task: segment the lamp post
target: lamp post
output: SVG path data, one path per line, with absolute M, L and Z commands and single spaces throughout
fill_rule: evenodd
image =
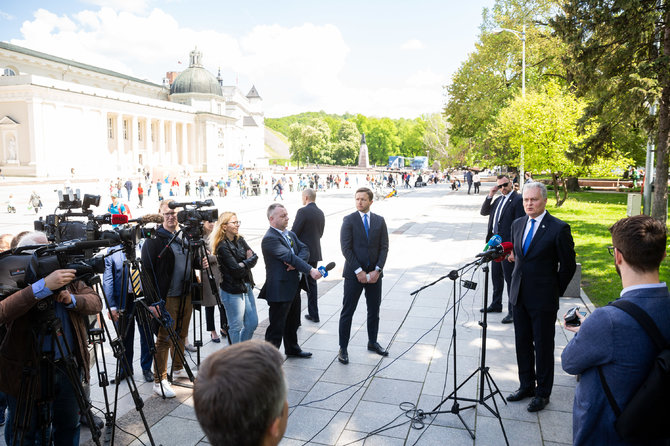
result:
M 526 28 L 524 23 L 521 34 L 515 30 L 504 28 L 499 28 L 493 31 L 493 33 L 498 34 L 505 32 L 509 32 L 513 34 L 521 40 L 522 44 L 522 98 L 525 98 L 525 72 L 526 64 L 525 60 L 526 48 Z M 519 179 L 520 185 L 521 189 L 525 181 L 524 160 L 524 147 L 521 143 L 520 152 L 520 175 Z

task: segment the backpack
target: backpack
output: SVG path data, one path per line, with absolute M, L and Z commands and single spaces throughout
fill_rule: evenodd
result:
M 623 440 L 631 442 L 645 442 L 670 438 L 670 432 L 667 426 L 670 415 L 670 362 L 670 344 L 664 337 L 651 317 L 637 305 L 627 301 L 618 300 L 609 304 L 626 312 L 637 321 L 651 339 L 659 351 L 646 378 L 630 399 L 623 410 L 618 406 L 602 372 L 602 367 L 598 365 L 598 371 L 602 385 L 610 405 L 616 416 L 614 426 L 617 433 Z

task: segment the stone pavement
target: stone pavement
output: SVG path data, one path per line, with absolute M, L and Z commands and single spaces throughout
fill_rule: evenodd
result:
M 467 195 L 464 190 L 451 193 L 445 184 L 400 192 L 400 196 L 374 203 L 371 210 L 386 217 L 390 238 L 390 249 L 384 279 L 379 342 L 390 349 L 387 359 L 368 352 L 363 298 L 355 315 L 349 352 L 351 362 L 344 366 L 337 361 L 339 316 L 342 296 L 341 267 L 344 263 L 339 248 L 339 230 L 342 217 L 354 210 L 353 189 L 320 193 L 317 202 L 327 215 L 326 232 L 322 241 L 325 261 L 335 260 L 339 266 L 320 284 L 320 324 L 304 321 L 298 335 L 304 349 L 315 353 L 311 359 L 287 358 L 284 367 L 289 387 L 290 418 L 282 445 L 316 444 L 329 445 L 363 444 L 370 445 L 504 445 L 503 426 L 510 445 L 556 445 L 572 443 L 572 407 L 575 379 L 561 371 L 560 354 L 571 335 L 556 324 L 555 383 L 550 404 L 541 413 L 526 412 L 527 401 L 505 404 L 499 393 L 486 401 L 491 408 L 496 404 L 502 418 L 502 426 L 484 405 L 462 410 L 459 415 L 447 413 L 410 420 L 416 409 L 427 413 L 454 390 L 454 375 L 459 384 L 478 368 L 482 354 L 480 318 L 483 301 L 483 274 L 480 270 L 464 272 L 463 278 L 477 283 L 476 290 L 458 289 L 454 297 L 452 280 L 446 279 L 412 297 L 411 292 L 468 263 L 483 249 L 487 218 L 478 213 L 488 187 L 483 187 L 481 195 Z M 144 411 L 156 445 L 186 445 L 207 443 L 195 417 L 190 389 L 177 387 L 177 398 L 165 401 L 152 394 L 151 383 L 143 383 L 136 357 L 135 374 L 139 391 L 145 402 Z M 512 325 L 500 324 L 503 314 L 494 314 L 489 317 L 486 358 L 491 375 L 504 397 L 518 387 Z M 241 231 L 260 255 L 260 240 L 268 225 L 263 213 L 271 200 L 266 196 L 246 200 L 227 198 L 218 209 L 235 209 L 243 223 Z M 124 382 L 119 388 L 117 425 L 148 443 L 146 434 Z M 457 391 L 460 398 L 478 398 L 479 380 L 478 374 Z M 591 306 L 586 295 L 581 299 L 561 299 L 560 316 L 573 305 Z M 300 207 L 298 193 L 287 194 L 285 203 L 291 216 Z M 104 407 L 102 392 L 95 378 L 92 384 L 93 406 Z M 226 346 L 212 343 L 204 329 L 204 344 L 201 357 Z M 142 444 L 117 428 L 115 444 Z M 267 304 L 258 300 L 259 321 L 267 320 Z M 257 282 L 264 281 L 263 261 L 253 270 Z M 456 344 L 452 343 L 454 302 L 456 302 Z M 89 431 L 82 428 L 82 444 L 91 444 Z M 449 399 L 441 408 L 450 412 L 455 401 Z M 262 338 L 265 329 L 262 322 L 254 336 Z M 465 424 L 475 433 L 475 439 L 470 437 Z M 457 369 L 452 359 L 456 350 Z M 461 408 L 471 403 L 459 401 Z M 195 353 L 190 364 L 195 368 Z M 111 356 L 106 348 L 108 364 Z

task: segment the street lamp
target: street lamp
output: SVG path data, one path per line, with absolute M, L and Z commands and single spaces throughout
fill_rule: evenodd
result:
M 493 30 L 493 34 L 499 34 L 503 32 L 509 32 L 513 34 L 521 40 L 522 44 L 522 98 L 525 98 L 525 70 L 526 64 L 525 60 L 526 38 L 526 28 L 524 23 L 521 34 L 515 30 L 504 28 L 500 28 Z M 524 183 L 525 179 L 524 164 L 524 147 L 521 143 L 520 152 L 520 187 L 522 187 Z

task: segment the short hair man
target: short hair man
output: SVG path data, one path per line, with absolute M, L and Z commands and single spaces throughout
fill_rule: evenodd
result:
M 612 306 L 605 306 L 595 310 L 587 319 L 579 315 L 582 324 L 578 327 L 565 327 L 577 333 L 562 352 L 562 367 L 568 374 L 581 374 L 575 393 L 573 412 L 573 445 L 607 444 L 612 445 L 625 444 L 614 430 L 615 415 L 604 392 L 598 371 L 600 367 L 611 391 L 620 408 L 624 408 L 635 391 L 646 377 L 658 352 L 651 339 L 637 321 L 625 312 Z M 640 215 L 619 220 L 610 229 L 613 247 L 610 252 L 614 258 L 614 264 L 623 286 L 619 299 L 637 305 L 653 319 L 666 340 L 670 340 L 670 295 L 666 283 L 659 283 L 659 267 L 666 254 L 667 232 L 664 224 L 648 216 Z
M 364 187 L 358 189 L 355 194 L 356 211 L 344 217 L 340 235 L 341 249 L 346 262 L 343 269 L 344 287 L 343 305 L 339 322 L 339 346 L 338 360 L 345 365 L 349 363 L 348 350 L 352 321 L 361 293 L 365 290 L 367 314 L 368 349 L 382 356 L 388 356 L 388 352 L 378 343 L 379 311 L 381 302 L 383 269 L 387 258 L 389 246 L 388 230 L 384 218 L 380 215 L 371 213 L 370 208 L 373 202 L 373 191 Z
M 323 235 L 325 226 L 325 216 L 322 210 L 318 208 L 315 202 L 316 198 L 316 190 L 309 188 L 302 191 L 302 203 L 304 207 L 298 210 L 291 230 L 297 235 L 298 239 L 307 245 L 310 255 L 307 263 L 315 269 L 318 262 L 322 260 L 322 256 L 320 240 Z M 308 276 L 308 289 L 307 293 L 308 301 L 308 312 L 305 316 L 306 319 L 316 323 L 320 322 L 318 307 L 318 296 L 317 281 Z
M 272 344 L 258 340 L 248 340 L 217 351 L 206 358 L 200 367 L 193 394 L 196 416 L 209 441 L 213 446 L 273 446 L 279 443 L 285 431 L 288 417 L 287 388 L 282 367 L 283 357 Z
M 513 221 L 525 215 L 521 194 L 515 192 L 513 184 L 508 176 L 504 174 L 497 177 L 497 184 L 490 190 L 481 207 L 480 214 L 489 217 L 486 240 L 490 240 L 492 236 L 497 235 L 501 236 L 501 242 L 511 242 L 511 226 Z M 502 312 L 502 298 L 505 282 L 507 285 L 508 299 L 513 266 L 510 262 L 491 262 L 491 278 L 493 286 L 492 300 L 489 306 L 480 310 L 490 312 Z M 503 318 L 502 323 L 513 323 L 512 304 L 508 300 L 508 314 Z M 501 196 L 493 200 L 498 190 L 501 192 Z
M 559 296 L 563 295 L 576 269 L 574 244 L 569 225 L 546 212 L 547 190 L 543 183 L 535 182 L 525 185 L 523 192 L 523 204 L 527 216 L 519 218 L 512 223 L 511 231 L 514 248 L 508 259 L 514 262 L 510 291 L 510 297 L 513 307 L 516 351 L 520 388 L 507 397 L 507 401 L 519 401 L 525 398 L 533 397 L 527 408 L 530 413 L 542 410 L 548 404 L 553 385 L 554 373 L 554 345 L 556 313 L 559 307 Z

